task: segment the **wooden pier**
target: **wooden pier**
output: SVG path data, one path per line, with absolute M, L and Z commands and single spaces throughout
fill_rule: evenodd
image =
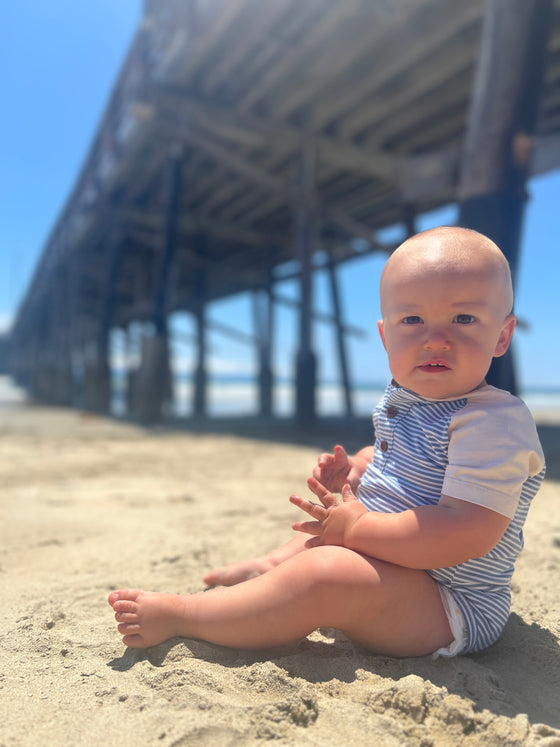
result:
M 315 418 L 316 357 L 312 331 L 315 316 L 312 277 L 317 268 L 328 269 L 347 414 L 352 413 L 350 372 L 346 358 L 346 337 L 351 331 L 342 318 L 337 272 L 340 264 L 372 252 L 390 252 L 394 247 L 378 242 L 376 231 L 400 223 L 413 234 L 416 216 L 444 204 L 459 203 L 459 224 L 484 231 L 500 244 L 516 273 L 528 176 L 560 168 L 560 0 L 305 0 L 145 0 L 143 17 L 72 192 L 47 241 L 9 339 L 9 368 L 35 400 L 107 413 L 110 396 L 109 339 L 111 331 L 144 322 L 140 366 L 129 372 L 129 416 L 143 422 L 158 421 L 171 390 L 168 318 L 181 310 L 195 319 L 197 359 L 192 410 L 197 417 L 207 414 L 209 304 L 242 291 L 253 294 L 255 307 L 253 343 L 258 349 L 261 416 L 272 415 L 274 310 L 283 300 L 276 288 L 288 262 L 299 282 L 299 348 L 293 367 L 297 391 L 297 417 L 307 423 Z M 508 359 L 492 372 L 494 383 L 515 390 L 513 363 Z M 238 335 L 234 323 L 221 331 Z

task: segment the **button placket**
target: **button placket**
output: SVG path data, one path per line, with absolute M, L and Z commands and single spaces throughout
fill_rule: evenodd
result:
M 378 447 L 383 457 L 387 455 L 394 436 L 394 432 L 396 425 L 395 419 L 399 414 L 399 409 L 397 406 L 390 404 L 385 409 L 386 420 L 380 436 L 380 440 L 378 442 Z

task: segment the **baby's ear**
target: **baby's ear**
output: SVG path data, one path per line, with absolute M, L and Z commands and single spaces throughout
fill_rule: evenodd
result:
M 379 320 L 377 323 L 377 327 L 381 338 L 382 343 L 385 349 L 386 350 L 388 349 L 387 348 L 384 335 L 383 326 L 383 320 Z
M 517 321 L 517 320 L 514 314 L 509 314 L 505 319 L 495 348 L 494 357 L 500 357 L 505 354 L 509 346 Z

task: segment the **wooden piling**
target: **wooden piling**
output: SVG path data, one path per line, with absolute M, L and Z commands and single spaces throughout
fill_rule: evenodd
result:
M 529 172 L 545 62 L 546 45 L 550 24 L 552 5 L 551 0 L 486 0 L 481 46 L 471 100 L 463 153 L 459 191 L 460 209 L 458 223 L 462 226 L 472 228 L 488 236 L 498 244 L 509 261 L 514 282 L 517 277 L 521 231 L 526 200 L 526 183 Z M 517 387 L 511 347 L 504 357 L 495 358 L 487 378 L 490 383 L 516 393 Z

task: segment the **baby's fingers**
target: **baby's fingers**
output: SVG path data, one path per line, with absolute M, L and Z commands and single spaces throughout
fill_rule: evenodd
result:
M 334 459 L 334 455 L 329 453 L 322 453 L 318 458 L 317 464 L 321 468 L 328 466 L 333 463 Z
M 305 521 L 301 522 L 294 522 L 292 525 L 292 530 L 312 535 L 320 535 L 322 530 L 322 526 L 321 522 L 317 521 Z
M 342 496 L 343 502 L 357 501 L 358 499 L 354 494 L 349 484 L 347 482 L 342 489 Z
M 291 503 L 295 505 L 317 520 L 324 520 L 327 515 L 327 509 L 321 505 L 296 495 L 291 495 L 289 499 Z
M 336 505 L 338 502 L 337 498 L 315 478 L 311 477 L 307 482 L 310 489 L 321 501 L 325 508 L 329 508 Z
M 334 462 L 340 465 L 345 465 L 348 461 L 348 456 L 346 450 L 340 445 L 336 445 L 334 448 Z
M 312 537 L 305 542 L 305 548 L 308 549 L 312 549 L 312 548 L 320 546 L 322 543 L 321 538 L 318 536 L 314 536 L 316 537 Z

